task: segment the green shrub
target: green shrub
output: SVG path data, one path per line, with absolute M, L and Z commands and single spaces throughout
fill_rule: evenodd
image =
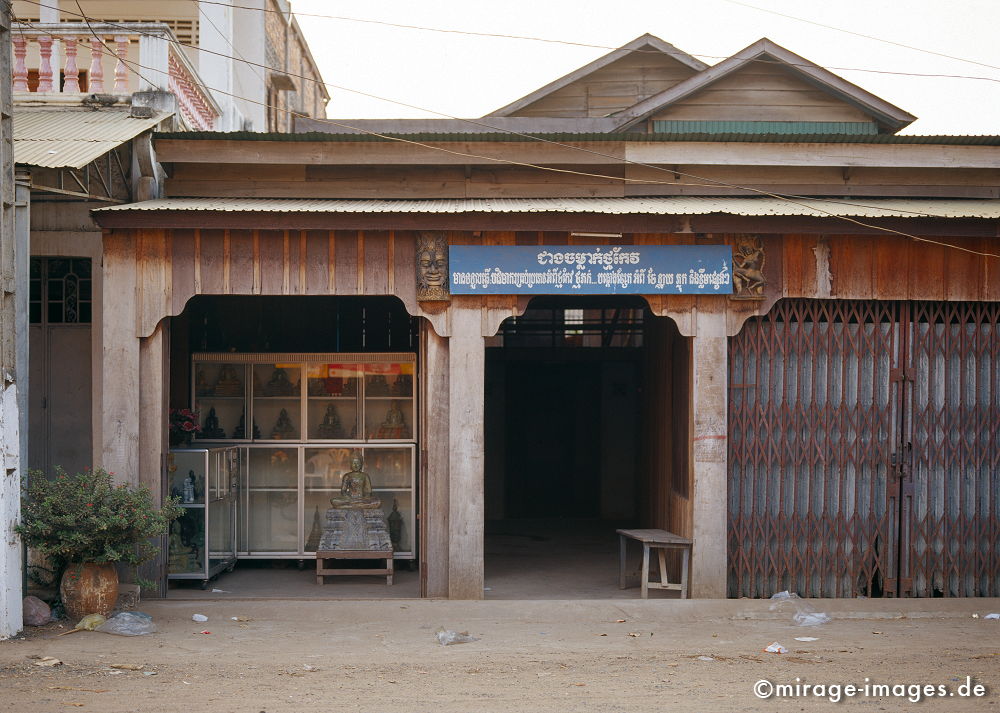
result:
M 184 512 L 175 499 L 168 500 L 162 508 L 156 508 L 148 487 L 112 483 L 112 474 L 100 469 L 70 475 L 58 467 L 55 477 L 50 479 L 40 472 L 32 472 L 22 506 L 22 523 L 15 528 L 27 545 L 47 556 L 61 570 L 67 563 L 76 562 L 108 563 L 120 562 L 136 566 L 154 557 L 159 550 L 149 539 L 167 534 L 170 522 Z

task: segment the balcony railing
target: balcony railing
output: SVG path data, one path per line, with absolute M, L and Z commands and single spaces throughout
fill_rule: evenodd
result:
M 203 84 L 197 72 L 167 25 L 156 23 L 92 23 L 88 25 L 73 23 L 24 24 L 14 23 L 12 34 L 13 54 L 13 89 L 15 93 L 30 93 L 40 100 L 77 97 L 90 94 L 126 95 L 136 91 L 155 89 L 171 91 L 175 96 L 182 121 L 194 130 L 214 130 L 223 111 Z

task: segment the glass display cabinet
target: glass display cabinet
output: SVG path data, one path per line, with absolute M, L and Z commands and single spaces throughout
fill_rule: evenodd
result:
M 354 353 L 350 354 L 223 354 L 193 354 L 193 405 L 200 415 L 202 430 L 197 443 L 214 446 L 238 441 L 245 465 L 240 475 L 236 552 L 239 558 L 306 558 L 314 556 L 332 496 L 340 490 L 341 476 L 350 470 L 352 457 L 360 457 L 386 515 L 396 559 L 416 558 L 416 359 L 415 354 Z
M 241 464 L 240 449 L 233 447 L 221 448 L 171 449 L 167 461 L 167 480 L 168 494 L 179 499 L 184 514 L 171 524 L 168 557 L 168 578 L 202 580 L 202 589 L 223 570 L 232 570 L 236 560 L 236 495 L 240 477 Z

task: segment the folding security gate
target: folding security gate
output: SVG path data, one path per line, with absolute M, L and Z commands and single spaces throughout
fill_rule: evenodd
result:
M 729 596 L 765 597 L 786 589 L 804 596 L 999 596 L 1000 586 L 1000 304 L 985 303 L 893 302 L 816 300 L 782 300 L 764 317 L 751 319 L 730 343 L 729 426 Z

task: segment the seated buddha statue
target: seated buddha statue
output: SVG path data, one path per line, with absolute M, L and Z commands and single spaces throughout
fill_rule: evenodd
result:
M 354 456 L 351 461 L 352 470 L 342 475 L 341 493 L 331 498 L 331 505 L 333 509 L 375 509 L 381 507 L 381 501 L 373 495 L 371 482 L 368 474 L 362 471 L 362 461 L 360 457 Z
M 296 430 L 286 409 L 282 408 L 271 434 L 271 439 L 276 440 L 294 440 L 296 437 Z
M 409 430 L 405 422 L 403 413 L 399 406 L 398 401 L 392 400 L 384 420 L 377 430 L 375 438 L 382 439 L 404 439 L 409 437 Z
M 322 439 L 337 439 L 344 438 L 344 431 L 334 404 L 331 403 L 327 406 L 323 420 L 317 427 L 316 437 Z
M 217 396 L 234 397 L 242 397 L 244 393 L 242 381 L 233 366 L 225 363 L 220 369 L 218 377 L 213 390 L 213 395 Z

